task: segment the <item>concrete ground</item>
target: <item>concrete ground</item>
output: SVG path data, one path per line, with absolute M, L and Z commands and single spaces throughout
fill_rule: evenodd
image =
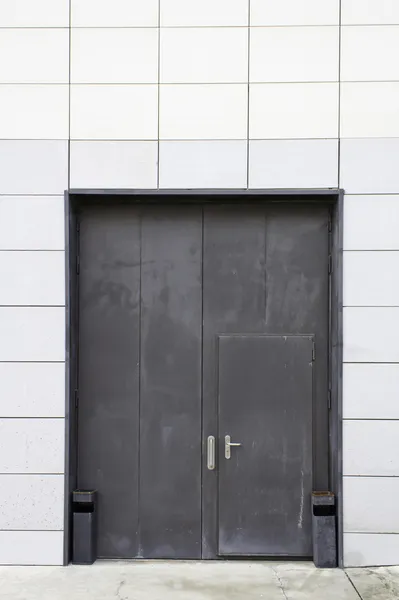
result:
M 0 598 L 6 600 L 208 600 L 357 600 L 391 600 L 399 598 L 399 568 L 332 570 L 318 570 L 310 563 L 242 562 L 169 562 L 165 561 L 113 562 L 99 562 L 89 567 L 0 567 Z

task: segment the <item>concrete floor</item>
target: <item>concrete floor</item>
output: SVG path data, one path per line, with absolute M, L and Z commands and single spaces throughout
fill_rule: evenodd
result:
M 391 600 L 399 598 L 399 568 L 334 570 L 318 570 L 310 563 L 282 563 L 260 562 L 175 562 L 159 561 L 119 562 L 99 562 L 89 567 L 0 567 L 0 598 L 6 600 L 207 600 L 357 600 Z

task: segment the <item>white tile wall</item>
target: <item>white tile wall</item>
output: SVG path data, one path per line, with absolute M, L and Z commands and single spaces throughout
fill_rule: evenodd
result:
M 61 307 L 0 307 L 0 361 L 47 361 L 65 361 L 65 309 Z
M 399 279 L 396 275 L 399 271 L 399 252 L 363 251 L 344 252 L 343 265 L 343 306 L 399 306 Z
M 16 363 L 6 362 L 0 363 L 0 379 L 2 392 L 0 396 L 0 417 L 65 417 L 65 363 L 37 363 L 20 362 Z
M 63 565 L 63 532 L 59 531 L 0 531 L 0 564 L 5 565 Z
M 343 26 L 341 36 L 341 81 L 399 81 L 399 63 L 397 59 L 399 52 L 399 26 L 377 26 L 351 27 Z
M 249 188 L 277 189 L 282 188 L 325 188 L 338 186 L 338 140 L 273 140 L 265 141 L 255 140 L 250 142 L 249 149 Z
M 399 513 L 397 509 L 397 500 L 399 492 L 399 477 L 344 477 L 343 484 L 344 532 L 389 533 L 399 533 Z
M 249 131 L 251 139 L 338 138 L 338 84 L 332 83 L 310 84 L 288 84 L 252 84 L 250 88 L 249 109 L 250 127 Z
M 274 0 L 251 0 L 250 6 L 251 10 L 251 25 L 256 26 L 273 26 L 296 25 L 339 25 L 339 0 L 305 0 L 280 0 L 277 2 Z
M 362 476 L 395 477 L 399 476 L 399 421 L 395 420 L 344 420 L 343 425 L 343 475 Z
M 244 26 L 248 25 L 248 0 L 202 0 L 200 3 L 196 0 L 160 0 L 160 26 Z
M 160 83 L 244 83 L 248 81 L 248 33 L 246 28 L 235 28 L 231 27 L 219 28 L 171 28 L 161 29 L 160 40 Z
M 369 138 L 376 137 L 384 138 L 391 137 L 399 137 L 399 82 L 374 82 L 358 83 L 341 83 L 341 137 L 365 137 Z
M 69 83 L 69 33 L 67 29 L 14 29 L 0 28 L 0 56 L 8 58 L 0 61 L 0 83 Z
M 65 306 L 65 257 L 64 252 L 32 251 L 2 251 L 0 255 L 0 280 L 8 283 L 0 287 L 0 305 L 51 306 Z
M 343 367 L 343 417 L 347 419 L 399 419 L 399 364 L 345 363 Z
M 341 0 L 341 22 L 345 25 L 358 25 L 365 24 L 369 25 L 384 24 L 399 24 L 399 5 L 397 0 Z
M 344 250 L 399 250 L 399 195 L 345 195 L 344 206 L 344 240 L 343 244 Z
M 65 449 L 64 438 L 65 423 L 63 419 L 53 419 L 49 418 L 41 419 L 24 419 L 0 418 L 0 473 L 9 474 L 25 473 L 36 474 L 64 474 L 64 453 Z
M 10 3 L 9 0 L 0 0 L 1 27 L 69 27 L 69 0 L 35 0 L 35 3 L 30 0 L 14 0 Z
M 399 564 L 399 535 L 395 534 L 374 534 L 346 533 L 344 536 L 344 563 L 346 567 L 355 566 L 361 566 L 395 565 Z
M 248 89 L 246 84 L 236 84 L 232 85 L 162 85 L 160 89 L 160 139 L 190 139 L 194 140 L 207 139 L 247 139 Z
M 71 90 L 71 139 L 77 139 L 88 140 L 92 139 L 113 140 L 156 140 L 158 136 L 158 85 L 72 85 Z
M 344 307 L 343 312 L 343 362 L 381 362 L 386 363 L 399 362 L 399 308 L 377 307 Z
M 160 188 L 167 188 L 247 188 L 247 141 L 172 141 L 160 143 Z
M 0 477 L 0 530 L 62 530 L 64 517 L 64 475 L 2 475 Z
M 0 250 L 64 250 L 65 245 L 64 236 L 64 196 L 0 196 Z
M 399 189 L 399 171 L 397 167 L 399 154 L 399 138 L 371 138 L 367 139 L 342 139 L 340 145 L 340 170 L 341 174 L 340 183 L 343 189 L 350 194 L 397 194 Z
M 156 27 L 158 24 L 158 6 L 159 0 L 113 0 L 111 4 L 108 0 L 70 0 L 71 6 L 71 25 L 74 27 Z
M 71 83 L 158 83 L 158 29 L 146 28 L 116 29 L 102 28 L 96 29 L 73 29 L 71 36 Z
M 339 27 L 269 27 L 251 29 L 250 42 L 250 82 L 325 82 L 338 81 Z

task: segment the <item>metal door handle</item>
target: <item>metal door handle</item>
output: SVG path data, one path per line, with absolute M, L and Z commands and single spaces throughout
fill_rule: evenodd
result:
M 241 446 L 241 443 L 237 443 L 231 442 L 231 437 L 228 435 L 226 435 L 225 438 L 225 457 L 226 459 L 230 459 L 231 457 L 231 447 L 233 446 L 237 447 Z
M 215 464 L 215 437 L 213 436 L 208 436 L 207 441 L 207 468 L 210 470 L 214 470 L 216 465 Z

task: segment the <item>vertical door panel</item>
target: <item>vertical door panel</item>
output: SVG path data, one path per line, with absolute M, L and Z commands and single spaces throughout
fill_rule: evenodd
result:
M 141 333 L 140 464 L 140 524 L 141 556 L 148 558 L 199 558 L 201 554 L 201 343 L 202 297 L 201 293 L 202 253 L 202 213 L 199 207 L 174 207 L 164 209 L 149 206 L 143 211 L 142 230 Z
M 137 496 L 138 474 L 139 325 L 140 250 L 139 239 L 139 218 L 137 209 L 121 206 L 93 207 L 82 212 L 80 239 L 80 297 L 78 443 L 78 485 L 82 488 L 98 490 L 99 500 L 98 512 L 99 524 L 98 555 L 102 557 L 129 558 L 137 555 L 137 535 L 138 507 Z
M 219 555 L 257 555 L 310 557 L 312 553 L 310 500 L 312 488 L 312 339 L 296 336 L 222 336 L 219 343 Z M 225 459 L 225 435 L 231 436 L 232 443 L 241 443 L 239 447 L 231 446 L 231 459 Z

